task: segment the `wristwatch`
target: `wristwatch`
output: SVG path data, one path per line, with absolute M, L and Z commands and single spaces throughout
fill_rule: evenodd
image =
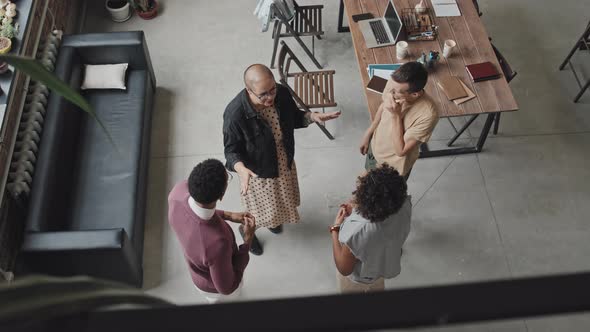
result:
M 340 229 L 341 225 L 332 225 L 329 229 L 330 233 L 332 233 L 334 231 L 338 232 Z

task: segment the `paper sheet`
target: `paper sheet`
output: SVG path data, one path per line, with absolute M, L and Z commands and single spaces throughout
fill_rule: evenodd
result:
M 383 78 L 387 80 L 391 77 L 391 74 L 395 71 L 393 70 L 377 69 L 373 69 L 373 75 L 376 76 Z
M 456 0 L 432 0 L 432 3 L 435 14 L 438 17 L 444 17 L 461 16 L 461 13 L 457 4 Z

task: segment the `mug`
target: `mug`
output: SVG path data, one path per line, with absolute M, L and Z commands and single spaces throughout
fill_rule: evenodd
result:
M 443 55 L 445 58 L 449 58 L 451 56 L 456 45 L 456 42 L 453 40 L 448 39 L 450 40 L 444 40 Z
M 396 45 L 396 55 L 398 60 L 401 60 L 407 57 L 409 53 L 408 47 L 408 43 L 405 41 L 398 41 Z

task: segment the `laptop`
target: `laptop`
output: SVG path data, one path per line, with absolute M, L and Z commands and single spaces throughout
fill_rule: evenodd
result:
M 396 43 L 402 30 L 403 24 L 392 1 L 390 0 L 383 17 L 379 18 L 359 21 L 358 23 L 365 40 L 367 48 L 372 48 L 393 45 Z

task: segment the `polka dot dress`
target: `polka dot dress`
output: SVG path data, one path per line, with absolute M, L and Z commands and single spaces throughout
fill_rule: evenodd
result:
M 257 228 L 264 227 L 273 228 L 285 223 L 297 223 L 300 219 L 297 208 L 300 204 L 300 195 L 295 162 L 292 163 L 291 169 L 289 169 L 287 155 L 282 142 L 282 134 L 277 113 L 273 107 L 262 110 L 258 112 L 262 117 L 271 127 L 276 145 L 278 159 L 279 175 L 277 178 L 250 178 L 248 193 L 242 196 L 242 203 L 246 210 L 250 212 L 255 217 Z

